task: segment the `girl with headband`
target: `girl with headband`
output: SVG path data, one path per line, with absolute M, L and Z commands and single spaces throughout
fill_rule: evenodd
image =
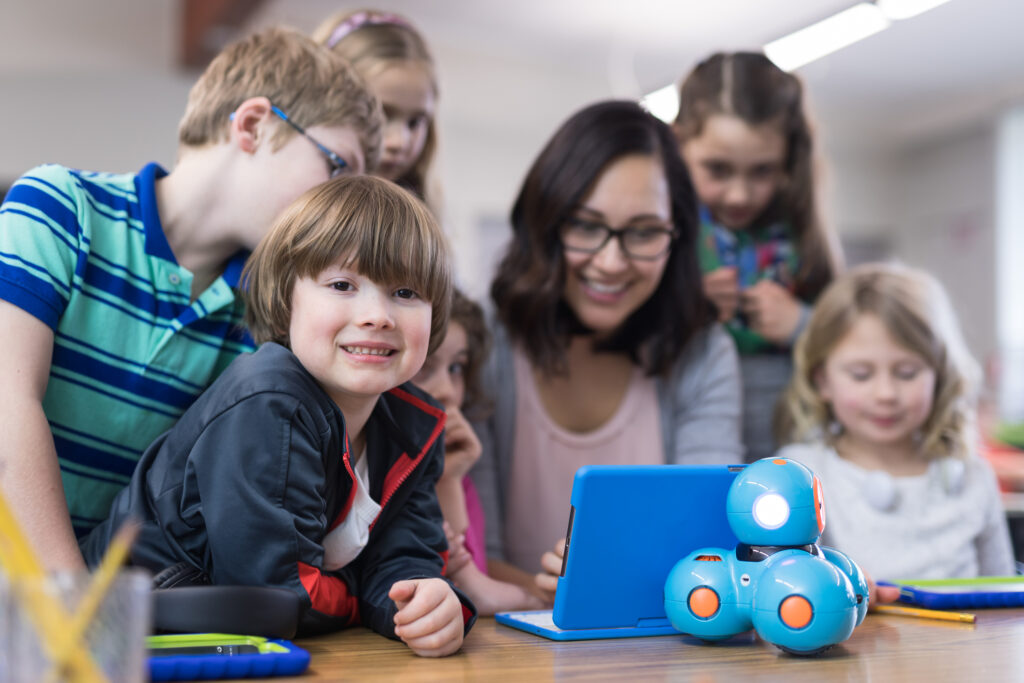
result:
M 381 156 L 375 174 L 393 181 L 419 195 L 438 216 L 439 190 L 431 176 L 437 142 L 434 117 L 438 91 L 434 60 L 421 34 L 407 19 L 396 14 L 370 10 L 340 12 L 324 21 L 312 34 L 313 39 L 344 57 L 364 80 L 369 89 L 381 102 L 386 119 Z

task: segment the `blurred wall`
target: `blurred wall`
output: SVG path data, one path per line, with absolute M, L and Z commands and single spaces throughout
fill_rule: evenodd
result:
M 508 217 L 513 202 L 532 161 L 562 121 L 584 105 L 609 96 L 603 71 L 598 69 L 580 72 L 525 53 L 514 57 L 471 53 L 452 43 L 438 43 L 435 57 L 440 65 L 439 136 L 439 173 L 445 200 L 442 221 L 455 250 L 459 285 L 472 297 L 484 300 L 496 259 L 510 232 Z
M 897 206 L 898 229 L 895 233 L 895 254 L 904 261 L 929 270 L 944 283 L 957 310 L 967 343 L 977 359 L 982 363 L 993 357 L 998 348 L 995 323 L 996 249 L 994 222 L 995 211 L 996 143 L 993 125 L 988 123 L 980 127 L 952 133 L 928 144 L 908 150 L 902 157 L 896 181 L 900 196 Z
M 1000 119 L 996 132 L 997 147 L 996 196 L 996 289 L 995 293 L 997 333 L 1000 353 L 997 368 L 1000 381 L 997 387 L 1002 417 L 1011 421 L 1024 422 L 1024 306 L 1021 302 L 1021 294 L 1024 290 L 1024 106 L 1019 105 L 1007 111 Z
M 138 170 L 149 161 L 157 161 L 169 168 L 174 163 L 177 138 L 177 127 L 192 81 L 191 77 L 145 73 L 108 75 L 96 72 L 59 74 L 49 72 L 29 76 L 0 74 L 0 88 L 5 104 L 0 135 L 0 183 L 7 185 L 29 168 L 42 163 L 58 163 L 88 170 L 117 172 Z

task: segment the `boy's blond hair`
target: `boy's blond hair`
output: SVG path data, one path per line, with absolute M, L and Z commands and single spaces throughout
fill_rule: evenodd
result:
M 256 343 L 272 341 L 288 346 L 293 287 L 297 278 L 314 277 L 343 258 L 345 267 L 352 267 L 375 282 L 411 288 L 432 306 L 431 330 L 428 353 L 433 352 L 445 338 L 450 310 L 452 287 L 447 243 L 429 209 L 411 193 L 384 179 L 368 176 L 342 176 L 314 188 L 292 203 L 281 215 L 250 257 L 243 273 L 246 304 L 246 322 Z
M 229 116 L 245 99 L 264 96 L 302 127 L 325 126 L 349 127 L 356 132 L 362 146 L 367 169 L 374 169 L 379 158 L 383 120 L 379 104 L 360 78 L 343 59 L 295 30 L 283 28 L 270 28 L 241 39 L 224 48 L 212 61 L 190 91 L 187 106 L 179 127 L 179 144 L 187 146 L 201 146 L 227 140 Z M 274 150 L 284 144 L 295 130 L 280 120 L 271 140 Z
M 926 457 L 965 456 L 972 451 L 971 436 L 975 413 L 975 394 L 980 373 L 963 340 L 952 305 L 940 283 L 924 271 L 890 263 L 886 264 L 866 264 L 852 269 L 832 283 L 819 298 L 807 326 L 794 347 L 794 372 L 776 420 L 776 435 L 784 442 L 820 437 L 832 442 L 837 436 L 828 426 L 832 418 L 829 408 L 817 390 L 817 378 L 828 356 L 849 331 L 859 317 L 866 314 L 877 316 L 893 339 L 900 345 L 923 358 L 936 374 L 932 411 L 921 428 L 920 450 Z

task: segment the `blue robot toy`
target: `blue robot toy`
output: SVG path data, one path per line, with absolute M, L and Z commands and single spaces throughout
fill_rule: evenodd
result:
M 675 629 L 707 641 L 721 640 L 752 629 L 764 640 L 791 654 L 813 655 L 847 639 L 864 618 L 868 605 L 868 587 L 863 573 L 851 559 L 837 550 L 816 545 L 825 525 L 825 510 L 820 481 L 807 467 L 791 459 L 765 458 L 746 467 L 731 485 L 727 498 L 727 520 L 738 541 L 736 549 L 700 548 L 678 562 L 670 572 L 665 585 L 665 611 Z

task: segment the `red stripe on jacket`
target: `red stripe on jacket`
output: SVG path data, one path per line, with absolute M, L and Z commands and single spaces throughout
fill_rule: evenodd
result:
M 393 395 L 415 406 L 421 410 L 435 417 L 438 421 L 423 447 L 414 459 L 410 458 L 404 452 L 389 472 L 385 479 L 382 501 L 386 501 L 401 484 L 408 475 L 419 463 L 432 446 L 444 428 L 447 417 L 445 412 L 432 406 L 413 395 L 397 387 L 388 392 Z M 446 550 L 439 553 L 443 563 L 442 576 L 446 574 L 450 552 Z M 469 622 L 472 617 L 472 613 L 463 603 L 462 612 L 464 624 Z M 400 470 L 399 464 L 404 465 Z
M 350 490 L 348 498 L 343 508 L 329 527 L 328 532 L 333 531 L 348 515 L 353 505 L 356 496 L 358 481 L 356 477 L 351 464 L 348 438 L 346 433 L 345 440 L 345 449 L 342 455 L 342 459 L 344 467 L 352 481 L 352 486 Z
M 358 599 L 349 593 L 348 586 L 340 578 L 323 574 L 315 567 L 299 562 L 298 567 L 300 580 L 310 599 L 314 609 L 333 616 L 351 616 L 351 624 L 359 624 Z M 402 453 L 386 475 L 380 504 L 382 513 L 387 502 L 412 471 L 418 466 L 444 429 L 447 417 L 445 412 L 398 388 L 394 388 L 388 392 L 437 419 L 434 428 L 415 458 L 410 458 L 407 453 Z M 350 463 L 348 446 L 346 437 L 346 448 L 343 454 L 343 463 L 353 482 L 353 488 L 344 508 L 331 525 L 330 530 L 336 527 L 346 518 L 354 499 L 356 480 Z M 439 553 L 443 562 L 442 576 L 447 567 L 450 552 L 446 550 Z M 471 618 L 472 614 L 464 605 L 462 609 L 465 623 Z M 381 513 L 370 525 L 371 531 Z
M 443 430 L 446 423 L 446 415 L 444 411 L 435 407 L 399 388 L 395 388 L 387 392 L 409 403 L 437 419 L 436 425 L 415 458 L 410 458 L 407 453 L 403 453 L 396 461 L 387 474 L 385 478 L 380 504 L 382 512 L 390 498 L 409 475 L 419 464 L 435 442 Z M 371 531 L 380 515 L 370 525 Z
M 341 579 L 335 576 L 325 575 L 317 568 L 302 562 L 298 562 L 298 569 L 300 581 L 310 598 L 313 608 L 322 613 L 337 617 L 345 616 L 350 617 L 350 626 L 360 623 L 358 599 L 350 593 L 347 584 Z

